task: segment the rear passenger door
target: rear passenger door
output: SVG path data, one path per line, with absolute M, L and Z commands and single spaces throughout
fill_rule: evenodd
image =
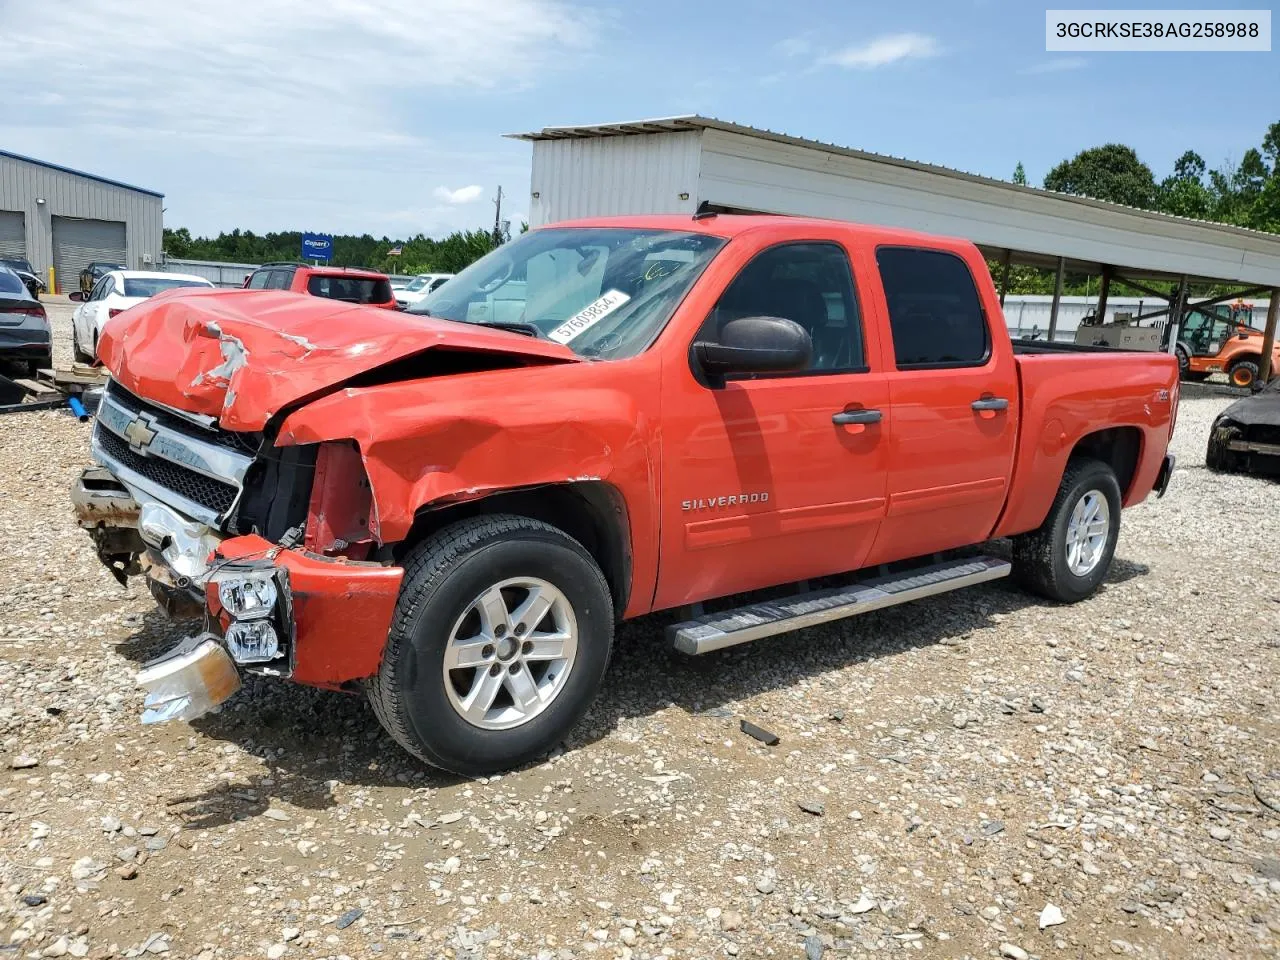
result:
M 971 269 L 964 259 L 951 251 L 882 245 L 874 251 L 892 343 L 889 389 L 893 418 L 886 516 L 868 564 L 911 557 L 980 542 L 989 537 L 1004 506 L 1011 477 L 1019 417 L 1017 372 L 1012 350 L 992 336 L 991 317 L 986 316 Z

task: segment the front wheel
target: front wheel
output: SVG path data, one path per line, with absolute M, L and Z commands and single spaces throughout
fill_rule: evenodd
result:
M 586 713 L 604 677 L 613 640 L 613 606 L 607 583 L 597 564 L 578 542 L 553 526 L 521 516 L 499 515 L 464 520 L 433 535 L 411 552 L 381 669 L 369 688 L 369 698 L 381 723 L 402 747 L 429 764 L 466 776 L 484 775 L 516 767 L 548 753 Z
M 1048 516 L 1038 530 L 1015 538 L 1013 551 L 1014 575 L 1023 586 L 1051 600 L 1064 603 L 1073 603 L 1085 599 L 1097 590 L 1109 570 L 1118 538 L 1121 508 L 1121 491 L 1114 472 L 1109 465 L 1091 458 L 1070 461 Z

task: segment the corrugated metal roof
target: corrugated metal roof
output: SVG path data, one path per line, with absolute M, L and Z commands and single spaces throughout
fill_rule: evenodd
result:
M 509 134 L 508 138 L 532 141 L 594 138 L 708 129 L 728 132 L 858 158 L 965 181 L 997 187 L 1015 193 L 1026 193 L 1054 198 L 1069 203 L 1106 210 L 1126 212 L 1155 220 L 1186 223 L 1228 234 L 1242 235 L 1274 242 L 1280 252 L 1280 235 L 1233 225 L 1184 217 L 1076 195 L 1016 184 L 943 166 L 865 151 L 698 115 L 679 116 L 633 121 L 543 128 L 539 131 Z
M 156 191 L 143 188 L 78 170 L 4 150 L 0 150 L 1 156 L 53 170 L 88 179 L 105 184 L 152 196 L 163 198 L 164 194 Z

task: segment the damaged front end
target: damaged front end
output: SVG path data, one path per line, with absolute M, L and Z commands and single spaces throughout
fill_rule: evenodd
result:
M 336 443 L 274 448 L 260 435 L 221 431 L 214 420 L 143 401 L 112 380 L 104 392 L 92 440 L 93 455 L 100 465 L 86 469 L 73 486 L 72 499 L 79 523 L 90 533 L 100 558 L 119 581 L 142 574 L 159 606 L 173 618 L 200 618 L 201 628 L 171 651 L 143 667 L 137 678 L 146 694 L 143 722 L 194 719 L 237 692 L 244 671 L 340 690 L 377 672 L 399 589 L 402 569 L 379 562 L 360 562 L 374 546 L 368 530 L 369 487 L 353 445 Z

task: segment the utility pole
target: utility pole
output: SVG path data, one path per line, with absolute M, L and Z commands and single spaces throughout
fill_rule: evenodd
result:
M 504 242 L 501 226 L 501 206 L 503 195 L 502 186 L 498 185 L 497 195 L 494 200 L 495 206 L 495 217 L 493 233 L 493 238 L 495 246 L 500 245 Z

